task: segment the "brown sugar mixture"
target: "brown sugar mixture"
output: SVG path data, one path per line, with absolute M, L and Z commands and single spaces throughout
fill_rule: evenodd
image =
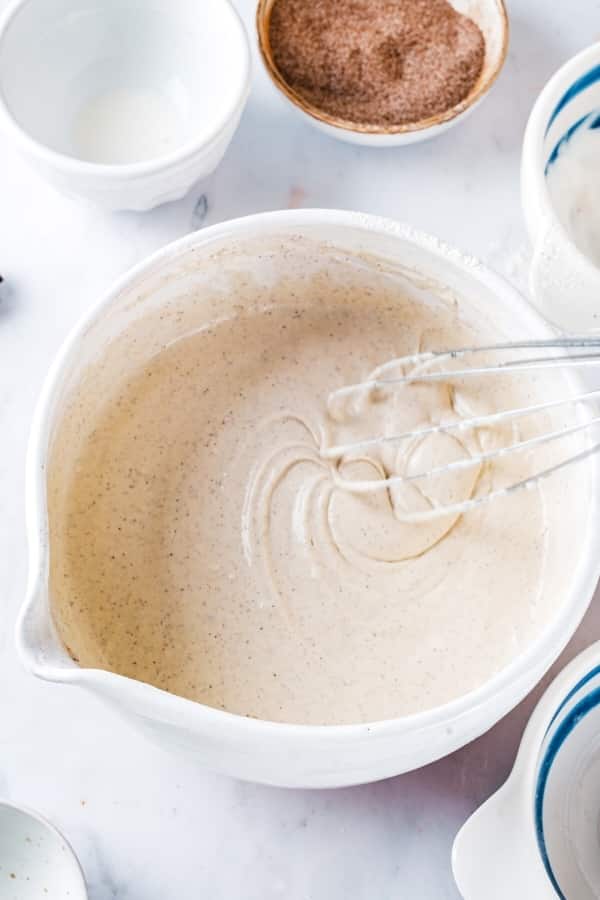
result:
M 470 19 L 460 14 L 445 0 L 290 0 L 276 0 L 272 9 L 269 32 L 271 48 L 276 66 L 289 86 L 312 105 L 337 118 L 377 126 L 391 126 L 417 122 L 453 108 L 469 94 L 481 74 L 485 53 L 485 42 L 479 27 Z

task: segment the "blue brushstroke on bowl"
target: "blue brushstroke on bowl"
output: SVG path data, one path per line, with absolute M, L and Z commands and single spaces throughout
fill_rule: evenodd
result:
M 547 135 L 552 125 L 560 113 L 571 100 L 587 88 L 600 80 L 600 64 L 599 64 L 577 79 L 565 93 L 558 103 L 549 119 L 545 134 Z
M 547 177 L 549 169 L 558 157 L 561 151 L 575 133 L 592 117 L 597 117 L 597 112 L 589 113 L 583 116 L 570 126 L 554 147 L 547 161 L 545 169 L 545 174 Z M 591 129 L 592 125 L 587 126 Z
M 588 682 L 598 675 L 600 675 L 600 665 L 589 671 L 567 694 L 557 708 L 550 722 L 546 731 L 546 735 L 547 735 L 555 721 L 568 703 Z
M 545 134 L 546 138 L 558 116 L 572 100 L 578 96 L 586 89 L 600 81 L 600 63 L 578 78 L 563 95 L 552 112 L 546 127 Z M 547 160 L 544 172 L 547 177 L 549 169 L 557 159 L 561 151 L 577 131 L 586 123 L 590 130 L 600 128 L 600 113 L 596 110 L 581 117 L 568 128 L 554 147 Z

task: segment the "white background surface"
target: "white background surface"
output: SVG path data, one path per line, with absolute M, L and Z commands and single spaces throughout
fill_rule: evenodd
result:
M 8 145 L 0 141 L 0 269 L 6 280 L 0 295 L 0 796 L 36 807 L 65 831 L 82 860 L 93 900 L 276 900 L 391 900 L 397 898 L 457 898 L 449 867 L 452 838 L 468 814 L 502 782 L 509 770 L 533 697 L 478 742 L 424 770 L 372 786 L 324 793 L 276 790 L 238 783 L 193 769 L 148 743 L 92 697 L 74 688 L 39 683 L 22 671 L 14 653 L 12 630 L 27 576 L 23 510 L 23 468 L 27 433 L 34 402 L 50 360 L 69 328 L 122 271 L 154 249 L 196 227 L 256 211 L 293 205 L 341 207 L 388 215 L 428 230 L 475 254 L 524 286 L 528 248 L 519 203 L 518 166 L 523 129 L 533 100 L 551 73 L 568 57 L 600 35 L 600 1 L 572 0 L 569 4 L 535 0 L 509 1 L 512 31 L 509 59 L 495 90 L 470 119 L 433 142 L 389 151 L 363 150 L 341 144 L 312 130 L 277 97 L 256 59 L 253 90 L 239 131 L 219 171 L 182 201 L 144 215 L 101 213 L 59 196 L 31 173 Z M 600 612 L 597 601 L 561 662 L 600 636 Z M 254 42 L 253 0 L 237 0 Z

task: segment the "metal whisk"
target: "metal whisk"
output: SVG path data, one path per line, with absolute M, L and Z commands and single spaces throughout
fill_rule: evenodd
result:
M 370 380 L 340 388 L 328 396 L 330 403 L 369 389 L 393 389 L 412 384 L 443 382 L 539 369 L 588 367 L 600 363 L 600 337 L 567 337 L 547 340 L 522 341 L 438 351 L 428 351 L 393 359 L 378 367 Z M 459 432 L 508 421 L 558 408 L 583 404 L 600 397 L 599 387 L 563 398 L 407 431 L 392 435 L 371 436 L 355 442 L 326 446 L 321 449 L 321 457 L 335 463 L 377 447 L 422 438 L 435 434 Z M 600 415 L 589 416 L 581 421 L 494 449 L 409 475 L 395 475 L 379 480 L 354 481 L 335 475 L 338 485 L 351 492 L 362 493 L 388 489 L 393 485 L 414 482 L 462 469 L 481 465 L 505 455 L 519 452 L 584 431 L 600 423 Z M 442 515 L 462 513 L 493 499 L 533 485 L 563 468 L 584 460 L 600 450 L 600 441 L 524 479 L 457 503 L 433 506 L 431 510 L 408 513 L 404 518 L 408 521 L 423 521 Z M 523 358 L 513 358 L 493 364 L 477 365 L 476 358 L 479 353 L 531 351 L 533 355 Z M 451 360 L 465 360 L 465 365 L 455 369 L 445 368 L 427 371 L 431 364 L 442 364 Z M 386 378 L 386 374 L 405 366 L 413 367 L 408 374 Z M 538 355 L 539 351 L 558 351 L 549 355 Z M 475 357 L 475 365 L 467 364 Z

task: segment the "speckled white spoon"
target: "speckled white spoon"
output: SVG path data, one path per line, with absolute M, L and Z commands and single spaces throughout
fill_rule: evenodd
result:
M 83 873 L 72 849 L 63 837 L 51 824 L 35 813 L 0 801 L 0 900 L 86 900 L 87 894 Z

